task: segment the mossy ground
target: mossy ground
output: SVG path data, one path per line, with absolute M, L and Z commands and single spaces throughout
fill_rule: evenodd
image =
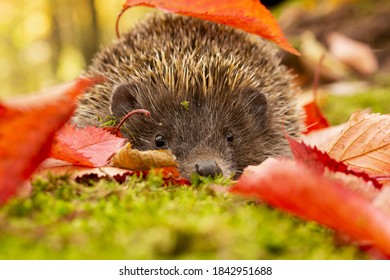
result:
M 306 222 L 259 203 L 214 190 L 212 182 L 204 182 L 188 187 L 163 187 L 161 178 L 153 176 L 146 179 L 132 177 L 124 184 L 108 181 L 95 182 L 90 185 L 81 185 L 66 177 L 52 177 L 34 180 L 32 193 L 29 198 L 15 198 L 0 209 L 0 259 L 363 259 L 368 257 L 354 245 L 341 245 L 331 230 L 322 227 L 313 222 Z M 344 98 L 330 97 L 325 105 L 327 114 L 333 123 L 342 122 L 349 118 L 350 111 L 355 111 L 368 105 L 385 113 L 389 99 L 389 90 L 377 90 L 370 93 Z M 214 183 L 229 185 L 220 180 Z
M 29 199 L 16 199 L 7 204 L 0 212 L 0 258 L 5 259 L 330 259 L 364 258 L 364 255 L 352 246 L 335 246 L 332 232 L 313 223 L 308 223 L 265 206 L 221 192 L 215 192 L 210 184 L 201 184 L 196 187 L 163 187 L 161 178 L 154 176 L 146 180 L 133 177 L 126 183 L 121 185 L 115 182 L 101 181 L 90 186 L 80 185 L 69 180 L 65 177 L 54 177 L 35 180 L 33 193 Z
M 390 114 L 390 85 L 387 87 L 376 87 L 369 90 L 366 90 L 356 94 L 344 96 L 334 96 L 330 95 L 327 97 L 323 107 L 323 109 L 330 123 L 334 125 L 348 121 L 352 113 L 360 110 L 364 110 L 368 109 L 371 113 L 375 113 Z

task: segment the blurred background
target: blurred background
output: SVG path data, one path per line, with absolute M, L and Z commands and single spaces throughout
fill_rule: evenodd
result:
M 89 64 L 94 53 L 103 45 L 108 45 L 115 37 L 115 20 L 125 0 L 17 0 L 0 0 L 0 99 L 12 95 L 39 91 L 45 88 L 74 79 Z M 359 87 L 375 84 L 389 85 L 390 55 L 390 0 L 371 1 L 367 0 L 305 0 L 265 1 L 261 2 L 266 5 L 278 19 L 288 38 L 302 53 L 302 57 L 294 57 L 282 52 L 283 60 L 297 75 L 297 83 L 304 87 L 311 87 L 314 72 L 322 55 L 326 53 L 326 59 L 322 66 L 322 80 L 327 83 L 344 82 L 359 82 Z M 120 29 L 123 33 L 153 9 L 136 7 L 127 11 L 121 19 Z M 351 50 L 359 50 L 351 56 Z
M 11 95 L 37 91 L 59 83 L 71 80 L 78 76 L 91 60 L 91 58 L 101 45 L 107 44 L 115 38 L 115 21 L 124 1 L 120 0 L 20 0 L 0 0 L 0 98 Z M 121 22 L 121 30 L 131 27 L 141 17 L 152 9 L 136 7 L 127 11 Z

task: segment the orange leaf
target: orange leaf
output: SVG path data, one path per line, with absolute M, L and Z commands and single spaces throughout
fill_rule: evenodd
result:
M 211 21 L 231 26 L 235 28 L 239 28 L 247 32 L 255 34 L 272 41 L 279 45 L 283 49 L 299 56 L 299 52 L 288 42 L 278 24 L 270 12 L 261 4 L 259 0 L 219 1 L 202 0 L 196 1 L 189 0 L 175 1 L 171 1 L 151 0 L 147 1 L 137 0 L 127 0 L 123 7 L 122 11 L 118 18 L 118 22 L 120 17 L 124 11 L 133 6 L 141 5 L 158 8 L 167 11 Z
M 93 167 L 104 166 L 112 155 L 117 152 L 119 148 L 123 145 L 125 139 L 116 137 L 103 129 L 94 127 L 87 127 L 79 129 L 72 125 L 66 125 L 58 132 L 51 153 L 51 157 L 78 165 Z
M 231 192 L 259 199 L 279 208 L 309 220 L 314 220 L 327 226 L 347 234 L 356 240 L 363 241 L 368 241 L 388 255 L 390 255 L 390 217 L 380 210 L 373 206 L 368 198 L 347 188 L 341 181 L 328 178 L 314 172 L 301 163 L 297 163 L 287 160 L 278 161 L 274 159 L 268 159 L 263 164 L 247 168 L 237 184 L 230 188 Z
M 75 106 L 75 97 L 79 94 L 87 87 L 94 83 L 94 80 L 80 79 L 75 83 L 63 91 L 55 92 L 51 95 L 31 97 L 25 99 L 30 101 L 24 103 L 20 100 L 0 104 L 0 204 L 6 202 L 9 198 L 17 193 L 18 188 L 22 185 L 23 181 L 27 180 L 40 163 L 48 156 L 55 133 L 58 129 L 66 123 L 73 113 Z
M 128 143 L 120 149 L 111 160 L 111 164 L 116 167 L 118 167 L 135 170 L 147 170 L 152 168 L 171 167 L 177 167 L 177 163 L 173 154 L 168 150 L 155 150 L 141 151 L 131 148 L 131 144 Z
M 352 168 L 364 171 L 371 175 L 390 175 L 390 115 L 370 114 L 358 112 L 353 114 L 343 129 L 342 133 L 330 147 L 328 150 L 329 155 L 336 160 L 341 161 L 347 164 Z

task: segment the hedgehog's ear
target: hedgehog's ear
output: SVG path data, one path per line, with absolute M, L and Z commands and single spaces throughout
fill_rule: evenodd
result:
M 111 113 L 114 115 L 117 120 L 121 120 L 127 113 L 135 109 L 137 105 L 136 95 L 136 90 L 133 85 L 126 83 L 118 85 L 114 88 L 111 96 L 110 109 Z
M 266 98 L 264 94 L 256 90 L 251 90 L 249 94 L 249 112 L 255 116 L 257 120 L 261 122 L 263 124 L 265 124 L 267 116 L 267 102 Z

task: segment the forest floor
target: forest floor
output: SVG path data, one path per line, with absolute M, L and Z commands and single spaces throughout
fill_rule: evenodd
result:
M 163 187 L 161 177 L 153 175 L 145 179 L 133 177 L 123 184 L 109 181 L 90 182 L 90 185 L 76 183 L 67 176 L 34 179 L 31 197 L 25 198 L 15 198 L 0 209 L 0 259 L 365 259 L 369 257 L 356 246 L 344 242 L 342 238 L 331 230 L 312 222 L 305 221 L 260 203 L 228 194 L 214 187 L 218 185 L 228 186 L 232 182 L 221 178 L 213 181 L 207 180 L 188 186 Z M 327 96 L 323 101 L 322 106 L 326 115 L 333 124 L 345 122 L 352 112 L 360 109 L 371 108 L 373 112 L 388 113 L 390 87 L 377 87 L 352 96 Z

